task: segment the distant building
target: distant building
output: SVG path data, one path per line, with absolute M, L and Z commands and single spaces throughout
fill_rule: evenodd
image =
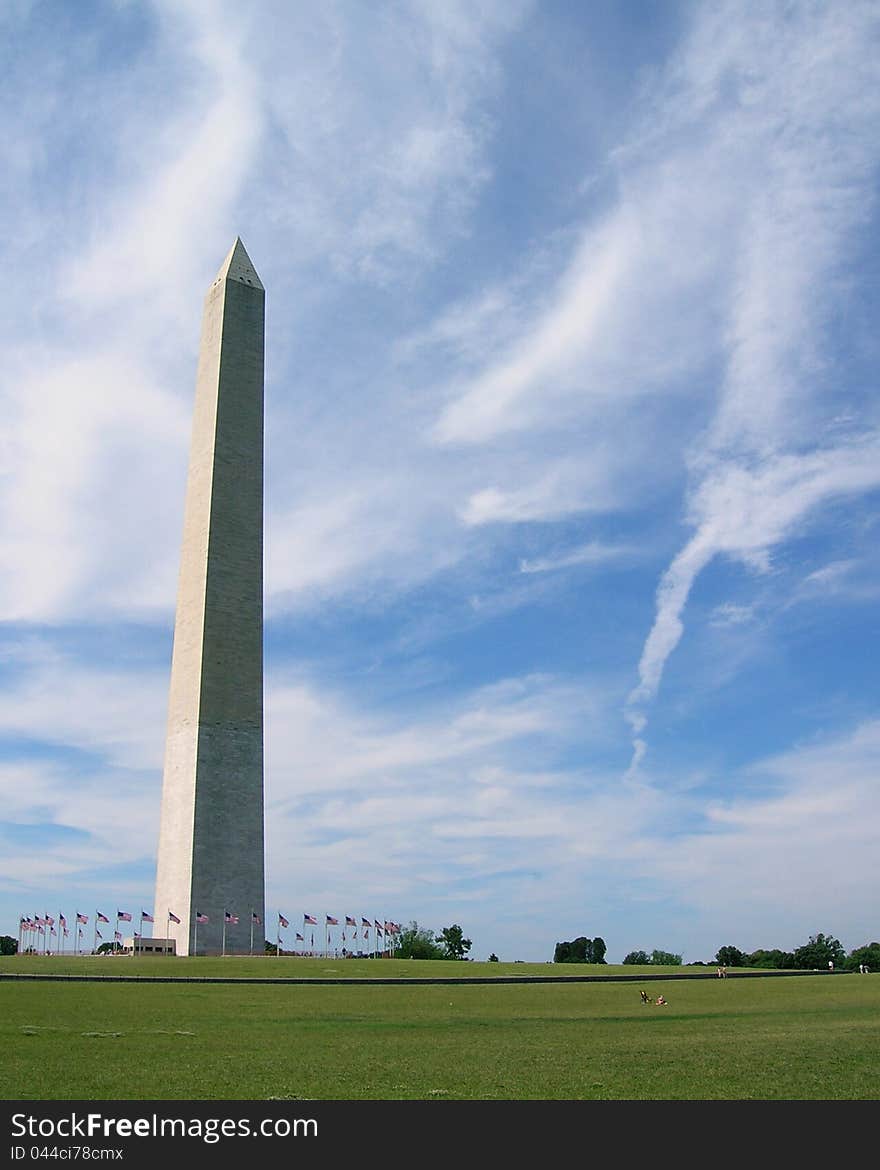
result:
M 176 940 L 172 938 L 135 938 L 129 937 L 124 940 L 122 947 L 122 953 L 132 955 L 176 955 Z

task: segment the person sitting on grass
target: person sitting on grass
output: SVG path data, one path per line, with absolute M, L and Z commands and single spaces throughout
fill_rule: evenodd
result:
M 667 1001 L 666 1001 L 664 996 L 662 994 L 657 997 L 656 1004 L 660 1006 L 663 1006 L 667 1005 Z
M 642 1003 L 650 1003 L 649 997 L 646 991 L 642 990 L 640 993 Z

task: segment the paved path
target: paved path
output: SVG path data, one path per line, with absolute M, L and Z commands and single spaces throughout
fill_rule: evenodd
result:
M 366 977 L 356 978 L 284 977 L 162 976 L 127 974 L 113 975 L 94 974 L 90 975 L 36 974 L 0 972 L 0 981 L 47 982 L 178 983 L 216 984 L 331 985 L 452 985 L 485 984 L 494 985 L 528 983 L 533 984 L 586 983 L 597 982 L 644 983 L 661 981 L 718 978 L 715 969 L 702 972 L 659 974 L 559 976 L 515 975 L 476 977 L 412 977 Z M 844 974 L 846 973 L 816 970 L 752 971 L 728 971 L 727 978 L 757 978 Z

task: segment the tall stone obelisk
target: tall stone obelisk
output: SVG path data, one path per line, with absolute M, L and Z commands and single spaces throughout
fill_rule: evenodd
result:
M 236 240 L 205 298 L 198 368 L 173 645 L 154 914 L 154 935 L 175 937 L 178 954 L 222 952 L 241 954 L 249 952 L 253 914 L 261 921 L 253 930 L 255 953 L 264 950 L 263 661 L 262 645 L 263 565 L 264 288 L 240 239 Z M 225 914 L 239 919 L 224 925 Z

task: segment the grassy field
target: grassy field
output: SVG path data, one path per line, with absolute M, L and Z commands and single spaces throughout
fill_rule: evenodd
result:
M 401 978 L 399 985 L 316 985 L 0 982 L 0 1035 L 3 1045 L 0 1094 L 4 1100 L 595 1100 L 877 1100 L 880 1083 L 880 976 L 822 975 L 746 979 L 664 980 L 644 984 L 653 999 L 662 992 L 670 1002 L 664 1007 L 641 1004 L 638 982 L 406 985 L 408 977 L 560 975 L 560 966 L 264 959 L 132 960 L 4 958 L 0 971 L 57 973 L 210 975 Z M 598 968 L 574 966 L 564 974 L 594 974 Z M 607 967 L 602 974 L 634 974 L 633 968 Z

